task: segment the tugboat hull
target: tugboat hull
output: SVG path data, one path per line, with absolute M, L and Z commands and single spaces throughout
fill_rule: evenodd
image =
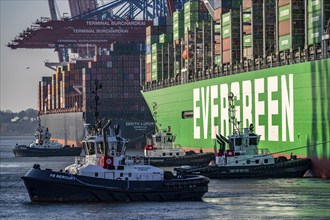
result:
M 232 178 L 296 178 L 303 177 L 307 170 L 311 168 L 311 163 L 310 159 L 306 158 L 291 160 L 283 162 L 276 163 L 271 165 L 249 166 L 213 166 L 201 167 L 179 168 L 174 168 L 178 173 L 183 174 L 203 175 L 211 179 Z
M 202 196 L 208 191 L 208 187 L 209 179 L 201 176 L 187 176 L 180 179 L 174 178 L 169 180 L 157 181 L 139 181 L 113 180 L 75 175 L 59 172 L 54 172 L 50 169 L 42 170 L 36 165 L 22 178 L 30 197 L 31 201 L 36 202 L 113 202 L 146 201 L 195 201 L 201 200 Z
M 15 156 L 20 157 L 40 157 L 59 156 L 78 156 L 82 153 L 82 148 L 80 147 L 63 147 L 59 149 L 43 148 L 34 148 L 23 145 L 18 145 L 14 147 L 13 151 Z
M 147 158 L 147 162 L 151 161 L 150 162 L 151 165 L 156 166 L 164 167 L 179 166 L 188 165 L 192 166 L 196 165 L 200 166 L 204 165 L 208 165 L 214 158 L 215 157 L 213 153 L 197 153 L 199 154 L 194 154 L 186 156 L 172 157 L 153 157 Z

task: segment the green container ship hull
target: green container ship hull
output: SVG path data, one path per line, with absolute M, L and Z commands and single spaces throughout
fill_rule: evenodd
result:
M 216 134 L 220 133 L 227 136 L 231 133 L 232 129 L 229 122 L 228 102 L 227 97 L 229 92 L 233 92 L 236 97 L 235 105 L 236 109 L 236 117 L 240 123 L 242 128 L 253 124 L 256 132 L 261 135 L 260 148 L 267 148 L 273 153 L 285 155 L 294 154 L 301 157 L 308 157 L 312 159 L 313 174 L 322 178 L 330 178 L 330 87 L 330 59 L 319 60 L 270 68 L 218 77 L 142 92 L 148 106 L 153 114 L 158 127 L 165 128 L 171 125 L 172 132 L 177 135 L 176 143 L 187 149 L 202 149 L 206 151 L 213 151 L 214 147 Z

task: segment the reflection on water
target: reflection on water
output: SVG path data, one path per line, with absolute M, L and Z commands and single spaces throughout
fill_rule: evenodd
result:
M 107 219 L 212 219 L 330 219 L 330 180 L 325 180 L 309 178 L 299 179 L 268 179 L 212 180 L 209 185 L 209 191 L 204 197 L 202 202 L 147 202 L 115 203 L 111 204 L 105 203 L 89 203 L 85 204 L 77 203 L 50 203 L 36 204 L 30 202 L 28 195 L 20 178 L 37 162 L 41 167 L 59 170 L 74 162 L 74 157 L 44 157 L 38 158 L 34 157 L 28 158 L 19 157 L 15 158 L 12 151 L 13 146 L 17 143 L 29 143 L 33 138 L 24 137 L 14 138 L 0 137 L 0 145 L 0 196 L 0 219 Z M 134 156 L 140 152 L 129 152 Z

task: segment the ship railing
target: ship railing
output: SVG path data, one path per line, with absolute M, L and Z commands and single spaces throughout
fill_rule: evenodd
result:
M 187 81 L 182 81 L 182 76 L 178 74 L 170 78 L 158 81 L 148 82 L 144 84 L 144 91 L 147 91 L 174 86 L 187 83 L 199 81 L 212 78 L 224 76 L 257 70 L 299 63 L 329 58 L 330 56 L 329 52 L 323 53 L 320 48 L 309 47 L 308 51 L 303 50 L 299 48 L 291 52 L 289 51 L 284 51 L 278 54 L 270 54 L 266 57 L 257 57 L 253 59 L 249 59 L 245 58 L 242 62 L 223 64 L 222 66 L 216 66 L 212 68 L 210 67 L 205 70 L 204 73 L 197 72 L 191 72 Z

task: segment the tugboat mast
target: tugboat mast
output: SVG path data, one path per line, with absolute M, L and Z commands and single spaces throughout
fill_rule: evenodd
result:
M 233 134 L 240 134 L 240 122 L 237 121 L 236 117 L 236 111 L 234 103 L 235 96 L 232 91 L 228 94 L 229 110 L 230 118 L 230 122 L 231 122 L 233 126 L 232 130 Z M 237 122 L 237 125 L 236 123 Z
M 155 127 L 155 132 L 157 133 L 158 132 L 157 125 L 157 104 L 158 103 L 154 102 L 153 101 L 152 106 L 153 112 L 152 110 L 152 115 L 154 119 Z
M 94 126 L 95 132 L 98 132 L 101 127 L 101 123 L 99 119 L 98 118 L 99 114 L 98 109 L 99 102 L 98 104 L 99 99 L 98 92 L 99 89 L 102 89 L 102 85 L 96 78 L 94 81 L 94 88 L 91 93 L 95 95 L 91 98 L 93 99 L 95 104 L 94 109 L 94 113 L 95 121 Z

